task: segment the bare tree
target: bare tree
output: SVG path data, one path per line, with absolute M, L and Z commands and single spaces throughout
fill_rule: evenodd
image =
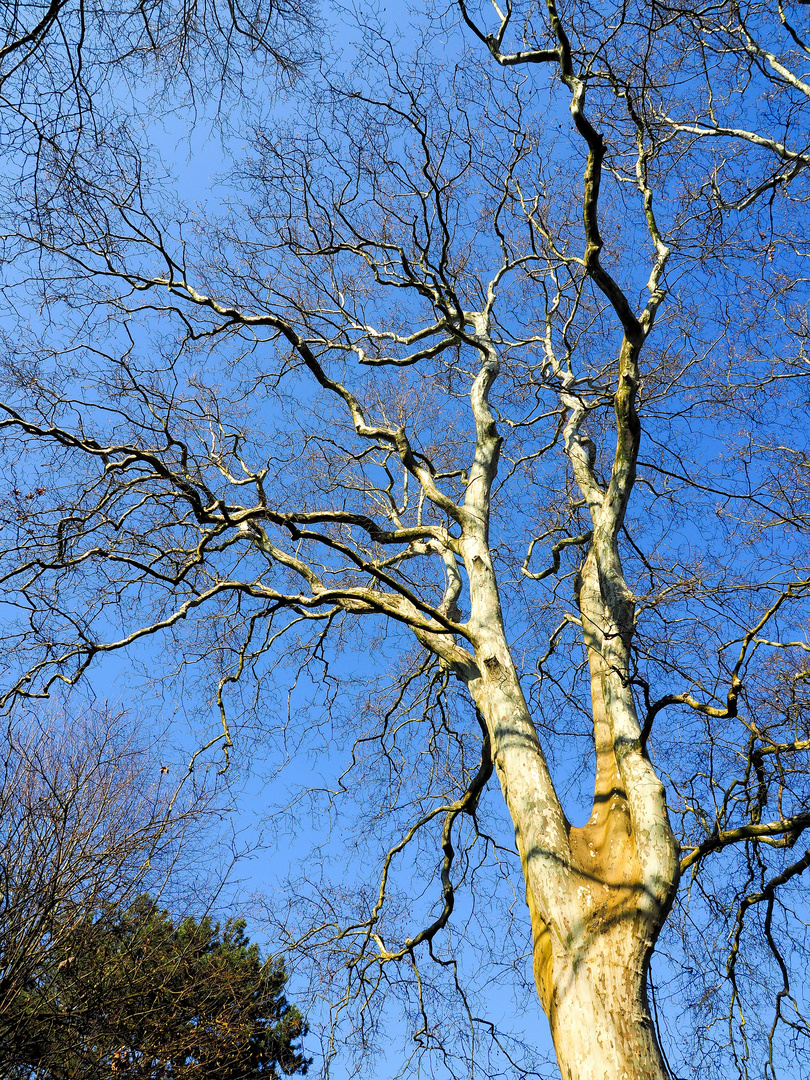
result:
M 240 97 L 245 70 L 262 70 L 268 93 L 294 81 L 313 53 L 318 30 L 308 0 L 276 0 L 247 4 L 192 0 L 180 3 L 109 3 L 92 0 L 4 0 L 0 7 L 0 144 L 5 162 L 0 173 L 3 201 L 13 204 L 20 184 L 35 185 L 41 174 L 48 180 L 42 190 L 58 191 L 87 143 L 127 142 L 129 126 L 140 127 L 144 116 L 165 118 L 184 111 L 213 125 L 227 116 L 229 104 Z M 92 183 L 92 167 L 83 173 L 83 183 Z
M 678 1072 L 736 1068 L 741 1077 L 807 1060 L 810 1027 L 795 981 L 807 958 L 806 910 L 800 889 L 810 852 L 794 848 L 810 823 L 808 682 L 807 317 L 802 228 L 808 155 L 801 139 L 805 12 L 726 4 L 696 11 L 653 5 L 556 6 L 480 13 L 462 3 L 459 22 L 428 20 L 414 48 L 368 18 L 351 60 L 324 65 L 283 122 L 254 117 L 220 214 L 188 212 L 151 187 L 135 145 L 88 145 L 51 192 L 30 191 L 9 234 L 9 293 L 35 281 L 50 322 L 19 327 L 8 340 L 3 430 L 10 482 L 2 577 L 22 616 L 11 624 L 6 701 L 47 695 L 58 680 L 79 681 L 94 660 L 153 640 L 209 679 L 227 753 L 241 724 L 259 717 L 268 747 L 284 656 L 298 682 L 278 745 L 314 748 L 328 714 L 324 782 L 310 805 L 321 823 L 345 808 L 368 888 L 309 871 L 293 892 L 288 945 L 320 972 L 332 1003 L 333 1040 L 364 1049 L 375 1041 L 374 1001 L 386 986 L 409 1000 L 416 1042 L 456 1076 L 464 1067 L 435 1021 L 446 992 L 458 994 L 461 1057 L 474 1055 L 481 1026 L 457 934 L 503 958 L 504 923 L 489 923 L 475 895 L 481 882 L 523 880 L 535 981 L 565 1080 L 668 1075 L 647 999 L 651 957 L 660 940 L 664 989 L 696 1022 Z M 512 852 L 484 791 L 496 773 L 516 840 Z M 307 831 L 303 802 L 292 816 Z

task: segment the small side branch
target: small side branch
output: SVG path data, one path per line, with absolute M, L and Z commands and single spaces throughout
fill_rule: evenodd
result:
M 718 830 L 702 844 L 694 848 L 680 861 L 681 874 L 709 854 L 733 844 L 751 840 L 771 841 L 771 846 L 791 847 L 806 828 L 810 827 L 810 812 L 804 812 L 782 820 L 763 823 L 752 823 L 734 829 Z M 771 838 L 782 838 L 780 843 L 774 844 Z
M 584 545 L 590 543 L 594 533 L 590 530 L 576 537 L 566 537 L 555 543 L 551 549 L 552 565 L 539 572 L 530 571 L 528 567 L 534 547 L 542 538 L 540 537 L 533 538 L 529 546 L 526 557 L 521 568 L 522 575 L 533 580 L 541 580 L 559 572 L 561 560 L 560 552 L 566 547 L 574 545 Z

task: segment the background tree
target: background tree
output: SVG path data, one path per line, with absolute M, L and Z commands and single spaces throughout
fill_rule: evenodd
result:
M 87 127 L 95 138 L 103 137 L 108 124 L 122 121 L 106 112 L 104 89 L 111 81 L 119 101 L 128 95 L 127 84 L 133 81 L 160 91 L 151 103 L 140 100 L 141 107 L 155 109 L 161 97 L 166 105 L 174 88 L 203 102 L 215 84 L 222 94 L 239 87 L 239 71 L 248 56 L 272 80 L 293 78 L 312 44 L 314 27 L 309 6 L 298 0 L 277 0 L 265 6 L 219 5 L 216 0 L 176 4 L 108 4 L 76 0 L 46 0 L 32 3 L 4 0 L 0 22 L 0 121 L 5 153 L 21 150 L 30 153 L 28 173 L 45 158 L 52 167 L 60 151 L 67 156 L 81 142 L 80 133 Z
M 21 1004 L 44 969 L 54 968 L 64 957 L 65 944 L 75 928 L 109 905 L 131 903 L 146 886 L 160 890 L 175 867 L 185 840 L 192 839 L 213 809 L 212 794 L 187 784 L 181 793 L 146 744 L 131 731 L 123 714 L 96 710 L 67 720 L 54 714 L 48 719 L 29 715 L 11 722 L 5 731 L 0 796 L 0 1054 L 20 1036 Z
M 146 895 L 124 907 L 109 905 L 64 929 L 58 951 L 52 949 L 3 1025 L 14 1030 L 14 1041 L 4 1048 L 5 1075 L 57 1079 L 122 1075 L 141 1078 L 180 1077 L 211 1077 L 217 1080 L 244 1080 L 306 1071 L 306 1061 L 295 1045 L 306 1029 L 299 1013 L 285 1002 L 283 991 L 286 975 L 281 961 L 261 961 L 258 948 L 244 936 L 245 921 L 230 921 L 222 928 L 207 916 L 197 921 L 190 916 L 175 922 Z
M 806 293 L 803 273 L 805 12 L 755 3 L 694 11 L 661 6 L 553 3 L 487 14 L 463 6 L 402 39 L 369 15 L 350 59 L 324 64 L 282 120 L 265 108 L 261 80 L 245 98 L 227 203 L 201 213 L 181 208 L 133 140 L 86 140 L 51 185 L 19 189 L 18 214 L 8 228 L 8 296 L 34 282 L 46 319 L 29 315 L 8 339 L 4 436 L 11 487 L 3 570 L 24 616 L 11 622 L 7 703 L 80 680 L 93 662 L 153 639 L 174 647 L 167 672 L 178 695 L 190 670 L 220 713 L 226 751 L 238 730 L 260 722 L 267 752 L 320 751 L 311 802 L 294 802 L 294 827 L 315 841 L 282 930 L 332 998 L 332 1041 L 365 1052 L 385 1025 L 373 1005 L 383 988 L 407 1003 L 416 1045 L 452 1076 L 468 1069 L 487 1030 L 461 939 L 484 948 L 484 981 L 522 950 L 516 897 L 525 884 L 535 980 L 565 1079 L 667 1075 L 646 994 L 654 945 L 663 946 L 657 977 L 696 1023 L 682 1050 L 694 1074 L 803 1068 L 810 1031 L 796 976 L 808 959 L 802 879 L 810 854 L 795 846 L 810 822 L 808 793 L 806 467 Z M 274 731 L 283 656 L 296 690 Z M 486 786 L 494 771 L 498 777 L 516 846 Z M 356 842 L 369 889 L 342 869 Z M 327 829 L 344 810 L 338 865 Z M 503 914 L 481 910 L 482 891 Z

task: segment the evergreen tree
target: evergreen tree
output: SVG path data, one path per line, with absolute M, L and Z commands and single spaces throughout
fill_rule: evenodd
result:
M 305 1072 L 308 1064 L 297 1044 L 307 1029 L 299 1012 L 283 996 L 286 972 L 280 960 L 261 961 L 258 945 L 248 942 L 244 920 L 228 921 L 223 928 L 206 916 L 198 921 L 188 916 L 177 923 L 148 896 L 143 896 L 123 910 L 112 905 L 70 929 L 33 982 L 19 998 L 13 1012 L 0 1020 L 0 1052 L 4 1060 L 3 1076 L 56 1080 L 100 1080 L 116 1074 L 140 1080 L 197 1080 L 245 1080 L 256 1077 L 272 1080 L 282 1074 Z

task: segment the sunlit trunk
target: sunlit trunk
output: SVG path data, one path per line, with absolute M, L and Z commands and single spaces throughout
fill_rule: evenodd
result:
M 651 947 L 644 925 L 629 914 L 612 925 L 601 925 L 584 914 L 581 934 L 551 962 L 549 972 L 551 984 L 549 1015 L 553 1040 L 563 1080 L 666 1080 L 667 1074 L 664 1068 L 647 1005 L 644 982 L 645 963 Z
M 580 629 L 589 660 L 596 773 L 592 813 L 586 826 L 574 829 L 567 821 L 553 783 L 509 647 L 488 540 L 488 494 L 496 472 L 499 442 L 486 394 L 499 368 L 482 318 L 475 325 L 483 365 L 470 394 L 477 431 L 476 459 L 468 480 L 461 552 L 468 577 L 471 613 L 467 626 L 476 661 L 457 667 L 488 727 L 494 763 L 513 823 L 524 875 L 534 941 L 534 971 L 538 993 L 549 1020 L 563 1080 L 666 1080 L 647 1005 L 645 983 L 648 962 L 678 882 L 678 848 L 669 825 L 664 789 L 644 751 L 632 690 L 630 651 L 635 625 L 634 599 L 625 581 L 616 541 L 633 481 L 640 430 L 634 404 L 637 381 L 637 346 L 626 338 L 621 351 L 621 387 L 616 396 L 617 447 L 610 485 L 605 490 L 596 479 L 591 456 L 578 431 L 582 418 L 574 403 L 566 430 L 566 444 L 578 483 L 588 502 L 594 526 L 591 543 L 576 584 Z
M 537 990 L 548 1017 L 563 1080 L 665 1080 L 666 1076 L 648 1008 L 645 977 L 649 958 L 666 913 L 665 900 L 651 897 L 642 872 L 626 801 L 617 791 L 583 829 L 570 828 L 570 861 L 561 879 L 557 898 L 542 897 L 537 903 L 532 886 L 532 865 L 528 865 L 528 892 L 534 933 L 534 967 Z M 544 919 L 540 907 L 547 913 L 555 912 L 549 925 Z
M 523 869 L 534 938 L 534 968 L 538 994 L 549 1020 L 563 1080 L 665 1080 L 666 1075 L 648 1008 L 645 985 L 647 965 L 677 884 L 677 847 L 668 822 L 663 788 L 641 747 L 639 727 L 626 670 L 626 637 L 615 613 L 624 601 L 612 595 L 606 603 L 593 555 L 584 567 L 580 601 L 590 662 L 596 768 L 593 808 L 588 824 L 576 829 L 567 822 L 555 791 L 504 634 L 495 584 L 488 556 L 480 548 L 468 561 L 476 615 L 477 670 L 467 684 L 490 730 L 495 765 L 512 819 Z
M 534 936 L 534 970 L 538 994 L 548 1017 L 563 1080 L 665 1080 L 666 1074 L 657 1043 L 646 997 L 646 969 L 675 887 L 674 874 L 664 883 L 653 868 L 669 855 L 674 866 L 674 842 L 668 852 L 654 852 L 655 837 L 637 835 L 618 768 L 611 754 L 601 754 L 597 770 L 597 792 L 590 821 L 583 828 L 568 827 L 568 860 L 537 874 L 544 856 L 531 849 L 522 853 Z

